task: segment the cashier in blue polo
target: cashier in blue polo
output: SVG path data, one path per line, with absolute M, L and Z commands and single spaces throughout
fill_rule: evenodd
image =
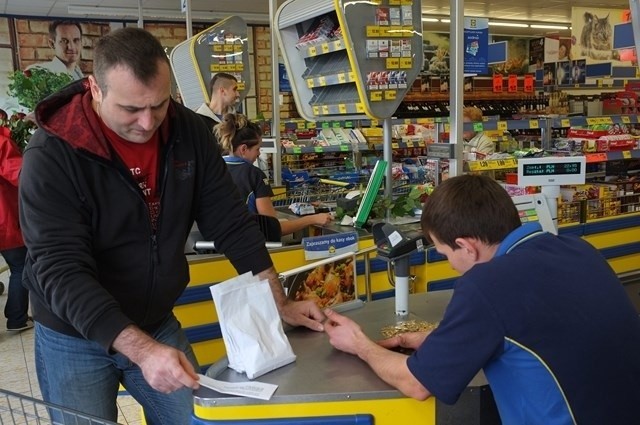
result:
M 406 395 L 421 400 L 434 396 L 444 403 L 454 404 L 478 371 L 483 370 L 491 388 L 504 425 L 640 424 L 640 319 L 617 276 L 600 253 L 587 242 L 574 235 L 556 235 L 542 231 L 537 222 L 521 225 L 516 208 L 505 190 L 488 176 L 466 175 L 449 179 L 436 188 L 425 204 L 421 219 L 422 231 L 462 276 L 455 283 L 452 297 L 440 323 L 431 333 L 405 333 L 376 343 L 367 337 L 355 322 L 335 312 L 327 311 L 325 330 L 333 347 L 358 356 L 369 364 L 376 374 Z M 389 349 L 403 347 L 415 350 L 410 356 Z

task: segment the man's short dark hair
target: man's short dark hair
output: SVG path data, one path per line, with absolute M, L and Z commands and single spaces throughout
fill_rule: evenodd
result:
M 48 28 L 49 34 L 50 39 L 55 41 L 57 34 L 57 30 L 56 32 L 58 26 L 76 26 L 79 30 L 81 37 L 83 33 L 81 26 L 79 22 L 70 20 L 55 20 L 50 23 Z
M 158 40 L 146 30 L 135 27 L 125 27 L 110 32 L 98 40 L 94 49 L 94 75 L 102 91 L 106 93 L 105 77 L 108 70 L 120 65 L 129 68 L 139 82 L 147 84 L 157 76 L 159 71 L 159 63 L 164 62 L 170 66 L 168 58 L 164 49 Z
M 482 175 L 463 175 L 448 179 L 441 183 L 427 199 L 424 205 L 421 220 L 422 229 L 425 236 L 433 235 L 442 243 L 447 245 L 455 250 L 460 247 L 454 242 L 458 237 L 474 238 L 489 245 L 498 244 L 512 231 L 521 225 L 518 211 L 506 190 L 492 178 Z
M 228 73 L 220 72 L 214 75 L 211 79 L 209 83 L 209 94 L 211 95 L 213 92 L 214 88 L 215 88 L 222 82 L 226 82 L 230 81 L 237 82 L 237 78 L 233 75 Z

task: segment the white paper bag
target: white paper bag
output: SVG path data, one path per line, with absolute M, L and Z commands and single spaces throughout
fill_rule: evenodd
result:
M 224 342 L 227 352 L 229 367 L 241 373 L 245 373 L 249 379 L 253 379 L 275 369 L 295 361 L 296 357 L 285 334 L 269 284 L 267 280 L 261 280 L 249 272 L 221 283 L 211 286 L 210 288 L 217 312 Z

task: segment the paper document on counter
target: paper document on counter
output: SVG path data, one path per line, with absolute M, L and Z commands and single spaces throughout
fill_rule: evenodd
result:
M 198 374 L 200 386 L 201 385 L 221 393 L 241 396 L 265 400 L 270 400 L 273 394 L 278 387 L 277 385 L 254 381 L 248 382 L 228 382 L 216 380 L 201 374 Z

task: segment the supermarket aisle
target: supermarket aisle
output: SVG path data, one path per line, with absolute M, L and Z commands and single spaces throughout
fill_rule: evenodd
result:
M 0 388 L 41 400 L 42 399 L 36 376 L 34 361 L 33 344 L 34 333 L 33 329 L 21 332 L 8 332 L 5 328 L 6 322 L 3 314 L 0 314 Z M 141 417 L 141 410 L 137 402 L 131 396 L 122 396 L 118 398 L 119 414 L 118 423 L 125 425 L 137 425 L 142 424 Z M 9 273 L 5 271 L 0 274 L 0 281 L 5 283 L 5 291 L 0 297 L 0 312 L 3 312 L 7 297 L 7 289 Z M 4 269 L 6 265 L 3 259 L 0 255 L 0 270 Z

